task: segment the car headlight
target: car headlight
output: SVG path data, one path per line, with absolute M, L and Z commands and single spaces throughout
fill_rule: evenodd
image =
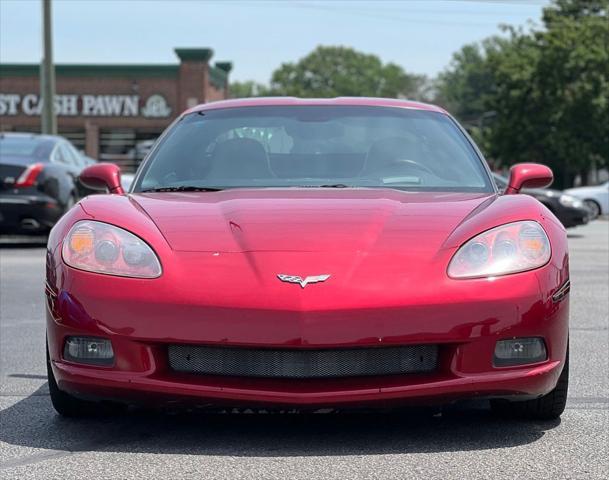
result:
M 135 235 L 121 228 L 101 222 L 84 220 L 74 223 L 63 243 L 62 254 L 64 262 L 71 267 L 97 273 L 129 277 L 146 278 L 155 278 L 160 276 L 162 272 L 161 266 L 157 256 L 148 244 Z
M 583 202 L 579 199 L 573 196 L 565 194 L 562 194 L 559 198 L 559 202 L 564 206 L 566 207 L 579 208 L 583 207 Z
M 526 271 L 543 266 L 549 261 L 551 254 L 551 249 L 548 237 L 540 224 L 534 221 L 519 221 L 494 228 L 482 233 L 471 239 L 461 246 L 450 261 L 448 268 L 448 276 L 456 279 L 497 276 Z

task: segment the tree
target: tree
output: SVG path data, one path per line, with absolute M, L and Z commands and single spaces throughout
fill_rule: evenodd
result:
M 609 0 L 559 0 L 543 11 L 546 30 L 535 34 L 541 50 L 537 71 L 538 88 L 553 105 L 550 126 L 553 130 L 548 142 L 562 167 L 563 181 L 568 182 L 575 173 L 579 173 L 585 184 L 591 166 L 609 166 Z
M 607 165 L 609 161 L 609 22 L 607 15 L 607 2 L 584 2 L 573 0 L 560 0 L 544 10 L 544 30 L 535 31 L 528 35 L 512 31 L 512 47 L 497 56 L 489 55 L 490 67 L 493 71 L 497 92 L 488 105 L 499 113 L 490 130 L 489 142 L 492 146 L 492 154 L 507 162 L 524 161 L 539 161 L 552 166 L 556 175 L 556 185 L 563 187 L 570 186 L 575 175 L 579 173 L 585 183 L 591 167 Z
M 465 118 L 481 118 L 490 112 L 494 112 L 492 120 L 482 125 L 476 136 L 483 139 L 483 146 L 490 157 L 506 165 L 522 161 L 538 161 L 549 165 L 555 170 L 557 186 L 568 187 L 578 172 L 585 182 L 590 167 L 608 165 L 609 161 L 609 35 L 608 0 L 557 0 L 544 9 L 543 18 L 545 28 L 529 32 L 508 28 L 508 38 L 487 40 L 480 46 L 467 46 L 456 54 L 451 65 L 439 78 L 437 90 L 441 101 Z
M 498 37 L 491 37 L 480 43 L 467 44 L 454 54 L 449 67 L 439 74 L 434 83 L 434 102 L 444 107 L 459 119 L 469 131 L 477 142 L 484 150 L 488 150 L 486 135 L 489 123 L 496 115 L 491 104 L 497 89 L 494 73 L 488 60 L 489 53 L 500 52 L 509 46 L 509 40 Z
M 494 93 L 495 88 L 493 74 L 486 59 L 488 50 L 502 41 L 496 37 L 491 37 L 480 44 L 476 43 L 463 46 L 459 51 L 454 54 L 450 66 L 439 75 L 435 83 L 436 95 L 435 101 L 443 106 L 463 122 L 478 122 L 479 118 L 487 111 L 487 105 L 488 97 Z
M 248 81 L 240 82 L 236 81 L 231 83 L 229 88 L 230 98 L 244 98 L 253 97 L 266 96 L 270 94 L 269 89 L 266 85 L 253 81 Z
M 370 96 L 401 98 L 419 98 L 424 90 L 425 77 L 406 73 L 400 66 L 392 63 L 383 64 L 377 56 L 359 52 L 351 48 L 330 46 L 320 46 L 296 63 L 285 63 L 272 74 L 271 89 L 274 94 L 307 97 Z

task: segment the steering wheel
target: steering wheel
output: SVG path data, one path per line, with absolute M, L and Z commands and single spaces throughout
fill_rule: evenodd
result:
M 407 159 L 398 159 L 388 163 L 379 169 L 376 173 L 381 177 L 385 177 L 395 175 L 404 175 L 409 173 L 414 170 L 415 171 L 424 172 L 432 175 L 436 174 L 426 166 L 419 163 L 413 160 Z

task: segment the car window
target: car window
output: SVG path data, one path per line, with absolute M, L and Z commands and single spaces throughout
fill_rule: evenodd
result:
M 66 143 L 62 142 L 59 146 L 58 151 L 60 152 L 60 156 L 62 163 L 73 166 L 79 166 L 80 162 L 77 155 L 71 151 L 70 146 Z
M 61 149 L 59 143 L 53 150 L 52 154 L 51 155 L 51 160 L 54 162 L 63 164 L 67 164 L 68 162 L 64 155 L 63 150 Z
M 67 142 L 62 142 L 61 147 L 63 151 L 64 155 L 72 165 L 76 165 L 81 166 L 81 161 L 80 156 L 76 150 Z
M 74 159 L 76 164 L 80 167 L 85 167 L 87 163 L 86 162 L 85 158 L 83 156 L 72 144 L 68 142 L 66 145 L 71 154 Z
M 357 187 L 386 187 L 408 189 L 460 191 L 494 191 L 482 162 L 465 136 L 448 116 L 441 113 L 397 108 L 346 106 L 274 106 L 225 109 L 190 114 L 177 123 L 161 142 L 144 166 L 134 190 L 182 186 L 219 187 L 279 187 L 339 184 Z
M 5 158 L 10 158 L 11 162 L 25 165 L 42 161 L 48 161 L 50 155 L 53 149 L 54 142 L 48 138 L 32 135 L 33 136 L 17 135 L 13 136 L 0 133 L 0 159 Z
M 66 141 L 63 145 L 67 155 L 69 155 L 69 156 L 74 164 L 78 166 L 83 166 L 84 164 L 82 157 L 78 152 L 72 145 L 71 143 L 67 142 Z

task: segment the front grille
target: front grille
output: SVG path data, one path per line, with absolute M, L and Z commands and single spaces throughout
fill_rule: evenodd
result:
M 315 350 L 293 349 L 264 349 L 183 345 L 170 345 L 168 349 L 169 364 L 173 371 L 210 375 L 273 378 L 295 378 L 299 379 L 368 376 L 432 372 L 437 367 L 438 345 L 427 345 L 339 349 L 319 349 Z

